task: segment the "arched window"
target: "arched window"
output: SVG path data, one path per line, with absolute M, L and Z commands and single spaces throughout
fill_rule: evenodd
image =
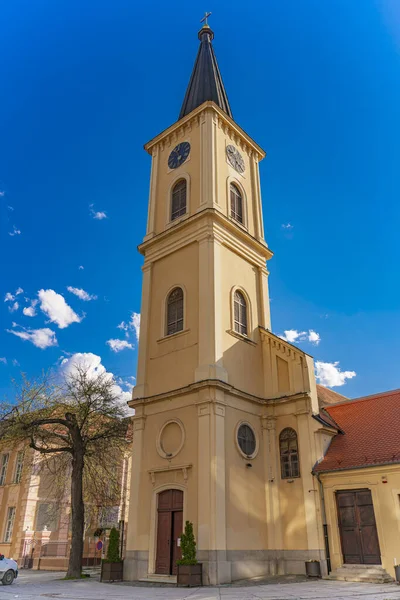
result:
M 243 223 L 243 202 L 242 195 L 238 187 L 234 184 L 230 184 L 230 191 L 231 213 L 231 217 L 240 223 Z
M 169 295 L 167 301 L 167 312 L 166 335 L 170 335 L 178 332 L 183 330 L 184 305 L 183 302 L 183 290 L 177 286 Z
M 171 221 L 175 220 L 186 213 L 187 191 L 187 183 L 185 179 L 180 179 L 174 186 L 172 190 L 171 211 Z
M 281 472 L 282 479 L 292 479 L 290 478 L 300 477 L 299 462 L 297 432 L 291 428 L 284 428 L 279 436 L 280 450 Z
M 237 289 L 234 294 L 234 330 L 238 333 L 243 335 L 247 335 L 248 331 L 247 318 L 247 304 L 244 296 L 242 292 Z

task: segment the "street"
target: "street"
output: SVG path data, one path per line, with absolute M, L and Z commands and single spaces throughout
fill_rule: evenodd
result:
M 22 571 L 17 581 L 11 586 L 0 586 L 0 599 L 39 600 L 46 598 L 57 598 L 61 600 L 110 600 L 115 599 L 144 600 L 156 599 L 171 600 L 308 600 L 321 600 L 327 598 L 361 600 L 400 600 L 400 587 L 395 584 L 367 584 L 327 581 L 307 581 L 298 583 L 271 583 L 239 587 L 233 586 L 190 588 L 136 586 L 129 584 L 101 584 L 97 576 L 77 581 L 63 581 L 64 573 L 37 571 Z

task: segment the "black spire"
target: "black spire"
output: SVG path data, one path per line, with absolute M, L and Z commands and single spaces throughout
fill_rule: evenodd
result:
M 232 115 L 227 96 L 223 83 L 212 44 L 214 34 L 206 23 L 199 32 L 200 45 L 192 73 L 182 106 L 179 116 L 179 120 L 206 101 L 213 101 L 226 113 L 232 118 Z

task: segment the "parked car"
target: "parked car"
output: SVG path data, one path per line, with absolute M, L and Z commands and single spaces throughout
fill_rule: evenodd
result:
M 5 558 L 5 556 L 0 553 L 0 580 L 3 585 L 11 585 L 15 579 L 18 575 L 18 565 L 14 560 Z

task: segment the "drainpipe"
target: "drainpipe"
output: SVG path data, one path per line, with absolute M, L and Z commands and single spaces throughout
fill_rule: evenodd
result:
M 317 479 L 319 486 L 320 495 L 321 503 L 321 511 L 323 526 L 324 541 L 325 545 L 326 556 L 328 575 L 331 571 L 331 564 L 330 553 L 328 532 L 328 528 L 326 516 L 326 512 L 324 492 L 323 485 L 319 473 L 312 473 Z

